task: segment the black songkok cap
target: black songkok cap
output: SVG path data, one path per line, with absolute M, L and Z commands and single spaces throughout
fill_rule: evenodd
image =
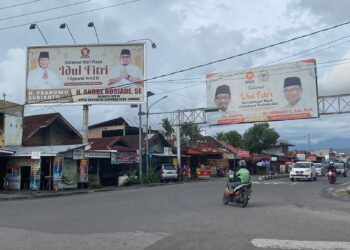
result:
M 121 55 L 129 55 L 130 57 L 131 54 L 129 49 L 124 49 L 121 51 Z
M 295 86 L 301 86 L 301 81 L 299 77 L 287 77 L 284 81 L 284 88 L 291 86 L 297 85 Z
M 222 85 L 218 86 L 216 90 L 215 95 L 216 96 L 220 94 L 227 94 L 231 95 L 230 88 L 228 85 Z
M 41 53 L 40 51 L 39 58 L 39 59 L 42 58 L 49 58 L 49 52 L 43 51 Z

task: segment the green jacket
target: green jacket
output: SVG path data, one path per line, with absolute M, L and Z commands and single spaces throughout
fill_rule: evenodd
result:
M 250 172 L 245 168 L 240 168 L 238 172 L 236 174 L 237 177 L 239 178 L 241 183 L 246 183 L 250 182 Z

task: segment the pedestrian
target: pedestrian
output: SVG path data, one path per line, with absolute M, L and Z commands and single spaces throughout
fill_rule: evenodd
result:
M 187 180 L 191 180 L 191 170 L 189 166 L 187 166 L 187 172 L 186 170 Z
M 183 182 L 187 182 L 187 166 L 188 165 L 184 164 L 182 170 L 182 178 Z

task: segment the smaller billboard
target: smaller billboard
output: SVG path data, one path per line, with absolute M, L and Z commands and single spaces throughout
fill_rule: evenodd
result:
M 214 125 L 270 121 L 301 119 L 318 117 L 317 88 L 316 63 L 314 59 L 263 67 L 234 72 L 218 73 L 208 74 L 206 79 L 207 81 L 207 106 L 220 108 L 218 112 L 213 112 L 207 113 L 207 117 L 208 123 Z

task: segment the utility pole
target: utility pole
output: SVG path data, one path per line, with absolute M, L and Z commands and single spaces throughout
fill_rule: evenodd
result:
M 308 134 L 308 145 L 309 151 L 311 154 L 311 137 L 309 133 Z
M 88 118 L 89 108 L 87 104 L 83 105 L 83 144 L 87 144 L 88 142 Z

